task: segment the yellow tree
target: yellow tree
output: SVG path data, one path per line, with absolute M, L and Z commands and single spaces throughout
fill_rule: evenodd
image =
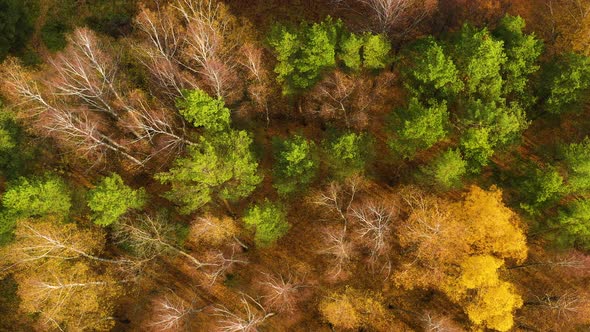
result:
M 103 331 L 110 330 L 114 324 L 112 317 L 115 300 L 122 292 L 121 281 L 115 277 L 115 266 L 125 266 L 128 261 L 105 258 L 99 256 L 104 247 L 105 235 L 101 229 L 82 229 L 72 223 L 65 223 L 49 218 L 45 220 L 20 220 L 15 231 L 15 239 L 2 253 L 5 263 L 9 264 L 9 270 L 18 284 L 18 294 L 21 300 L 20 309 L 24 312 L 37 315 L 40 330 L 84 330 Z
M 498 272 L 507 259 L 522 262 L 527 258 L 526 239 L 520 227 L 517 215 L 503 204 L 501 191 L 494 187 L 487 191 L 473 186 L 460 202 L 451 202 L 426 195 L 418 190 L 411 188 L 401 191 L 409 209 L 409 218 L 399 232 L 400 245 L 410 250 L 402 270 L 395 275 L 395 280 L 398 285 L 408 289 L 417 288 L 437 289 L 445 293 L 450 300 L 462 306 L 472 322 L 477 326 L 506 331 L 512 327 L 514 310 L 521 307 L 523 303 L 521 298 L 510 283 L 500 279 Z

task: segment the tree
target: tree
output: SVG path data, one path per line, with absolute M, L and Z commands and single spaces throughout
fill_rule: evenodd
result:
M 278 63 L 273 71 L 278 74 L 277 79 L 279 83 L 283 84 L 283 94 L 288 95 L 312 86 L 318 81 L 323 70 L 335 66 L 336 48 L 342 28 L 342 22 L 328 17 L 323 22 L 310 24 L 303 22 L 298 29 L 291 29 L 284 26 L 275 26 L 270 34 L 269 43 L 276 54 Z
M 493 31 L 493 35 L 503 41 L 507 60 L 504 64 L 502 70 L 504 81 L 503 93 L 506 95 L 514 94 L 518 95 L 521 99 L 526 99 L 528 79 L 528 76 L 539 70 L 540 66 L 536 63 L 542 52 L 543 44 L 534 34 L 526 35 L 522 32 L 525 27 L 525 21 L 519 16 L 513 16 L 507 15 L 501 19 L 497 28 Z
M 546 97 L 545 104 L 545 108 L 549 113 L 558 114 L 571 109 L 575 106 L 582 102 L 585 97 L 585 93 L 590 86 L 590 57 L 585 56 L 574 53 L 567 53 L 558 57 L 551 66 L 548 66 L 544 74 L 543 82 L 547 82 L 544 86 L 543 92 Z
M 43 217 L 49 215 L 54 215 L 60 218 L 64 218 L 68 215 L 71 205 L 70 191 L 64 182 L 59 178 L 51 176 L 43 178 L 20 178 L 10 185 L 2 197 L 2 205 L 4 209 L 0 216 L 0 234 L 7 237 L 12 231 L 18 219 L 33 217 Z
M 578 199 L 569 203 L 565 206 L 559 208 L 558 215 L 552 224 L 558 228 L 558 233 L 555 237 L 556 242 L 561 245 L 566 247 L 575 246 L 585 249 L 590 248 L 590 200 L 586 199 Z
M 286 220 L 286 213 L 283 206 L 266 200 L 264 203 L 249 208 L 242 219 L 248 229 L 255 230 L 255 238 L 256 244 L 262 247 L 268 246 L 272 244 L 281 237 L 286 234 L 290 227 L 290 225 Z
M 427 176 L 429 183 L 435 183 L 443 189 L 446 190 L 460 186 L 462 178 L 465 174 L 467 170 L 466 163 L 458 149 L 448 149 L 436 157 L 429 165 L 422 167 L 422 172 Z
M 199 146 L 189 146 L 187 157 L 180 157 L 175 160 L 174 165 L 168 172 L 155 174 L 155 178 L 163 183 L 170 183 L 173 188 L 164 196 L 181 205 L 180 210 L 184 215 L 195 211 L 212 200 L 214 195 L 222 199 L 236 200 L 249 196 L 263 178 L 258 174 L 258 164 L 251 150 L 252 138 L 244 131 L 231 130 L 226 132 L 217 133 L 213 136 L 202 137 Z
M 364 293 L 356 289 L 347 287 L 345 291 L 341 293 L 336 293 L 323 299 L 319 305 L 319 309 L 325 319 L 336 328 L 345 329 L 357 329 L 363 327 L 371 327 L 379 331 L 384 331 L 393 327 L 389 322 L 380 296 L 369 293 Z
M 314 152 L 315 144 L 301 136 L 297 135 L 285 140 L 276 139 L 274 142 L 275 158 L 276 162 L 273 169 L 274 181 L 274 186 L 281 195 L 285 195 L 302 189 L 314 180 L 317 172 L 318 164 L 314 156 Z
M 82 330 L 87 329 L 101 331 L 110 330 L 114 324 L 112 317 L 116 300 L 122 293 L 121 280 L 114 277 L 122 273 L 116 273 L 115 267 L 120 267 L 123 261 L 113 260 L 99 256 L 105 245 L 105 234 L 99 229 L 83 229 L 72 223 L 63 223 L 51 218 L 40 220 L 21 220 L 17 225 L 15 232 L 15 239 L 8 248 L 8 263 L 12 264 L 14 276 L 19 285 L 20 309 L 27 313 L 37 315 L 40 329 Z
M 179 98 L 176 103 L 176 107 L 178 108 L 180 113 L 185 119 L 196 127 L 202 127 L 206 130 L 213 132 L 217 132 L 225 130 L 229 128 L 230 120 L 230 111 L 224 106 L 224 102 L 219 97 L 216 99 L 211 97 L 204 91 L 197 89 L 198 90 L 185 91 L 182 98 Z
M 482 167 L 487 165 L 491 156 L 494 154 L 493 147 L 491 143 L 490 130 L 487 128 L 469 128 L 460 140 L 460 147 L 463 153 L 464 157 L 468 164 L 468 171 L 474 173 L 478 173 Z
M 440 103 L 434 100 L 429 100 L 427 105 L 422 104 L 417 98 L 410 99 L 408 107 L 397 111 L 392 120 L 391 128 L 394 132 L 396 138 L 391 138 L 388 142 L 389 147 L 406 158 L 411 158 L 417 152 L 431 147 L 447 135 L 448 116 L 447 105 L 444 101 Z
M 365 40 L 362 51 L 363 59 L 363 66 L 368 69 L 383 69 L 389 64 L 390 60 L 389 52 L 391 51 L 391 45 L 384 35 L 365 34 L 364 38 Z
M 335 135 L 332 139 L 325 142 L 326 149 L 325 153 L 328 157 L 330 166 L 335 172 L 338 177 L 346 177 L 356 173 L 363 173 L 371 148 L 371 141 L 367 133 L 357 134 L 353 132 L 346 132 L 338 136 Z
M 444 48 L 432 37 L 427 37 L 416 42 L 410 47 L 404 51 L 402 72 L 408 80 L 405 84 L 406 88 L 415 95 L 427 98 L 453 98 L 457 93 L 463 89 L 463 83 L 459 78 L 459 73 L 453 61 L 449 55 L 445 54 Z
M 356 0 L 366 6 L 372 13 L 378 30 L 382 32 L 392 32 L 398 37 L 403 37 L 411 32 L 432 12 L 437 8 L 438 1 L 401 0 Z
M 34 2 L 30 1 L 8 0 L 2 0 L 0 3 L 0 27 L 0 62 L 4 59 L 9 52 L 13 52 L 21 50 L 30 37 L 33 31 L 32 7 Z
M 115 222 L 130 209 L 140 209 L 145 205 L 146 201 L 145 193 L 144 189 L 135 190 L 125 185 L 121 177 L 114 172 L 111 176 L 103 178 L 99 184 L 89 192 L 88 205 L 93 212 L 92 220 L 96 224 L 102 226 L 109 226 Z
M 495 40 L 486 29 L 479 30 L 465 23 L 453 44 L 453 56 L 456 65 L 460 72 L 466 77 L 465 88 L 465 92 L 473 98 L 480 98 L 488 101 L 498 99 L 502 92 L 503 80 L 501 74 L 501 70 L 507 59 L 503 47 L 503 41 Z
M 412 248 L 412 253 L 404 259 L 402 270 L 396 273 L 394 279 L 398 285 L 411 290 L 415 287 L 437 289 L 446 294 L 450 300 L 462 306 L 470 319 L 475 325 L 506 331 L 512 327 L 514 310 L 522 306 L 522 299 L 516 293 L 511 284 L 499 278 L 498 270 L 507 258 L 522 262 L 527 258 L 526 239 L 520 227 L 517 215 L 502 203 L 502 192 L 492 187 L 490 191 L 485 191 L 477 187 L 472 187 L 461 201 L 451 202 L 428 196 L 412 188 L 400 192 L 409 208 L 409 217 L 398 233 L 402 248 Z
M 590 137 L 586 137 L 580 143 L 572 143 L 564 147 L 564 163 L 567 168 L 567 185 L 569 190 L 575 193 L 584 192 L 590 189 Z
M 361 50 L 364 44 L 364 37 L 351 32 L 342 35 L 339 46 L 340 47 L 339 58 L 344 64 L 348 68 L 356 71 L 361 68 L 362 62 Z
M 522 202 L 520 206 L 529 213 L 533 215 L 537 214 L 545 207 L 549 204 L 559 199 L 565 190 L 563 178 L 554 167 L 549 167 L 546 169 L 541 169 L 537 168 L 533 171 L 531 171 L 529 176 L 524 179 L 520 187 L 520 193 Z

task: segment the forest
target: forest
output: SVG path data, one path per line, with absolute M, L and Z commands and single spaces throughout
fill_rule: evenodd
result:
M 590 331 L 590 0 L 0 0 L 0 331 L 198 331 L 241 332 L 291 331 L 426 332 L 490 331 L 557 332 Z

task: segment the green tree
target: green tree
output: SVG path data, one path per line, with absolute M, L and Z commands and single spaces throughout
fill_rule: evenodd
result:
M 284 26 L 275 26 L 270 34 L 269 43 L 274 50 L 278 62 L 274 70 L 277 75 L 277 81 L 283 85 L 283 94 L 287 95 L 312 86 L 320 79 L 322 71 L 335 65 L 336 47 L 339 40 L 343 25 L 341 21 L 327 17 L 323 22 L 310 24 L 304 22 L 296 29 L 288 28 Z
M 445 52 L 442 46 L 432 37 L 428 37 L 417 42 L 404 52 L 402 71 L 404 75 L 407 79 L 405 87 L 417 96 L 422 96 L 426 98 L 451 98 L 463 89 L 463 83 L 459 78 L 457 69 L 453 61 Z
M 0 0 L 0 62 L 4 59 L 9 52 L 18 52 L 23 48 L 33 32 L 32 1 L 18 0 Z
M 364 43 L 364 39 L 360 36 L 353 33 L 348 33 L 347 35 L 343 36 L 340 42 L 340 48 L 339 57 L 345 65 L 347 67 L 354 70 L 359 70 L 362 64 L 361 50 Z
M 494 153 L 493 146 L 490 141 L 490 130 L 486 128 L 469 128 L 462 137 L 460 143 L 460 147 L 468 164 L 468 171 L 472 173 L 478 173 L 482 167 L 488 165 L 489 159 Z
M 544 87 L 544 95 L 546 96 L 545 107 L 548 112 L 558 114 L 568 110 L 577 105 L 582 101 L 590 85 L 590 57 L 585 56 L 573 53 L 569 53 L 559 57 L 546 69 L 542 83 Z
M 26 178 L 22 177 L 10 185 L 2 197 L 2 203 L 3 209 L 0 215 L 0 242 L 5 242 L 12 232 L 18 219 L 33 217 L 42 217 L 48 215 L 55 215 L 62 218 L 67 216 L 71 207 L 70 191 L 64 182 L 59 178 L 50 176 L 43 178 Z
M 466 93 L 473 98 L 488 100 L 494 100 L 500 97 L 503 85 L 503 79 L 501 75 L 501 70 L 507 59 L 503 49 L 503 41 L 494 40 L 486 28 L 479 30 L 470 25 L 465 24 L 456 38 L 453 44 L 453 56 L 457 67 L 466 81 L 465 83 Z
M 273 169 L 274 181 L 274 186 L 280 195 L 285 195 L 302 189 L 313 181 L 316 175 L 318 164 L 316 159 L 313 154 L 315 144 L 307 140 L 301 136 L 297 135 L 285 140 L 278 139 L 274 141 L 274 146 L 276 163 Z
M 567 145 L 564 149 L 564 163 L 567 169 L 567 184 L 571 192 L 578 192 L 590 190 L 590 137 L 586 137 L 579 143 L 574 143 Z
M 26 144 L 24 130 L 16 121 L 13 114 L 3 109 L 0 101 L 0 173 L 9 179 L 12 179 L 26 173 L 31 163 L 34 148 L 32 144 Z
M 486 102 L 480 99 L 474 100 L 468 100 L 466 103 L 466 108 L 464 116 L 460 119 L 461 123 L 464 127 L 479 127 L 489 129 L 489 139 L 492 146 L 501 145 L 515 141 L 528 126 L 530 122 L 526 119 L 526 115 L 520 104 L 514 102 L 509 105 L 505 104 L 505 99 L 502 98 Z
M 255 230 L 255 241 L 258 246 L 266 247 L 272 244 L 281 237 L 286 234 L 290 227 L 290 225 L 286 220 L 286 213 L 283 206 L 279 204 L 270 202 L 267 200 L 260 205 L 256 205 L 247 210 L 243 220 L 247 228 Z
M 426 175 L 430 183 L 435 183 L 445 190 L 460 186 L 462 177 L 464 176 L 467 170 L 467 164 L 458 149 L 448 149 L 435 158 L 429 165 L 422 168 L 422 172 Z
M 368 69 L 382 69 L 386 67 L 390 62 L 390 58 L 389 54 L 391 50 L 391 44 L 384 35 L 380 34 L 375 35 L 368 33 L 364 35 L 363 56 L 363 66 Z
M 407 108 L 399 109 L 393 116 L 392 122 L 390 126 L 390 130 L 395 133 L 395 137 L 389 140 L 388 144 L 391 149 L 406 158 L 411 158 L 417 151 L 429 148 L 442 139 L 447 135 L 448 115 L 446 101 L 440 102 L 431 99 L 426 107 L 416 98 L 412 98 Z
M 520 186 L 520 192 L 522 203 L 520 204 L 523 209 L 532 215 L 539 214 L 540 210 L 549 204 L 558 200 L 565 191 L 563 178 L 559 173 L 557 169 L 553 167 L 549 167 L 546 169 L 541 169 L 537 168 L 532 172 L 528 172 L 529 174 L 522 182 Z
M 498 26 L 493 32 L 494 36 L 503 41 L 507 60 L 502 67 L 502 72 L 504 79 L 504 84 L 503 91 L 506 96 L 513 93 L 518 95 L 523 99 L 531 99 L 530 93 L 526 91 L 530 75 L 539 70 L 539 66 L 537 61 L 542 52 L 543 47 L 543 43 L 532 34 L 527 35 L 522 32 L 525 27 L 525 22 L 521 17 L 506 15 L 500 22 Z
M 590 248 L 590 199 L 579 199 L 569 203 L 564 207 L 560 208 L 557 217 L 553 223 L 559 230 L 556 240 L 561 246 L 577 246 L 586 249 Z
M 202 137 L 199 146 L 189 146 L 187 157 L 181 157 L 176 159 L 173 166 L 168 172 L 156 174 L 155 178 L 163 183 L 171 183 L 172 189 L 164 196 L 181 205 L 180 211 L 185 214 L 193 212 L 212 200 L 214 194 L 223 199 L 238 200 L 251 194 L 262 179 L 257 170 L 258 164 L 251 150 L 252 139 L 247 132 L 231 130 L 227 132 L 216 133 L 213 137 Z
M 95 224 L 102 226 L 109 226 L 115 222 L 130 209 L 140 209 L 146 204 L 145 189 L 135 190 L 125 185 L 121 177 L 114 172 L 111 176 L 103 178 L 101 182 L 93 189 L 89 192 L 88 205 L 93 212 L 92 219 Z
M 329 161 L 330 166 L 334 171 L 338 177 L 345 177 L 357 173 L 363 172 L 370 152 L 372 150 L 371 143 L 372 143 L 367 134 L 359 134 L 352 132 L 346 132 L 340 135 L 335 135 L 325 143 L 326 149 L 325 154 Z
M 220 98 L 212 98 L 205 92 L 199 89 L 195 90 L 188 90 L 183 92 L 183 97 L 178 99 L 176 102 L 176 106 L 183 117 L 196 127 L 202 127 L 209 131 L 221 131 L 229 128 L 230 120 L 230 110 L 224 106 L 224 101 Z

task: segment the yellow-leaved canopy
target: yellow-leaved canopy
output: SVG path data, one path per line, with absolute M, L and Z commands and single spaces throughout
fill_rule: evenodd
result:
M 396 273 L 395 280 L 398 285 L 407 289 L 420 288 L 439 289 L 452 301 L 462 306 L 474 325 L 500 331 L 507 331 L 513 326 L 513 312 L 522 306 L 523 302 L 510 282 L 502 280 L 498 270 L 509 260 L 522 263 L 527 257 L 526 238 L 521 228 L 518 216 L 503 203 L 501 191 L 495 187 L 485 190 L 473 185 L 461 200 L 454 202 L 425 194 L 416 188 L 406 188 L 400 192 L 407 203 L 408 211 L 408 218 L 399 233 L 400 244 L 411 251 L 402 265 L 402 269 Z

